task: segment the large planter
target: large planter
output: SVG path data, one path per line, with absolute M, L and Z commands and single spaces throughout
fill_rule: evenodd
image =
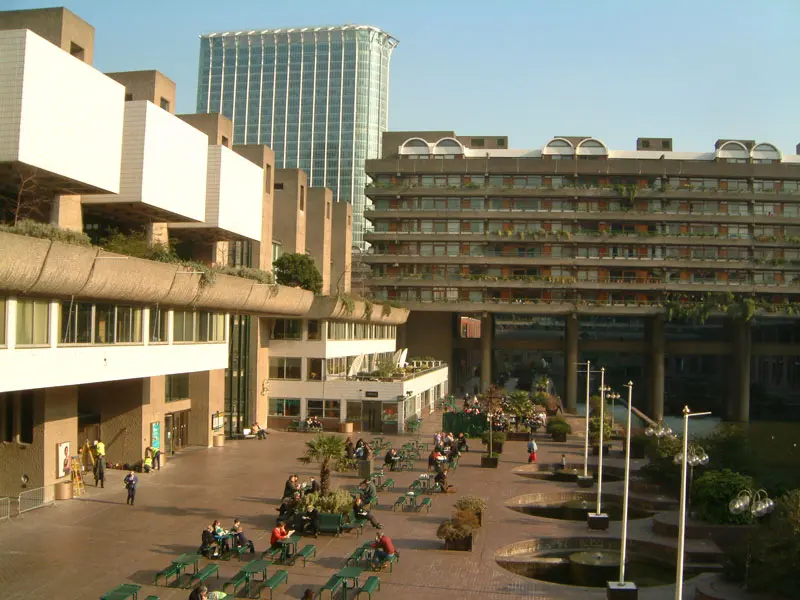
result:
M 551 434 L 553 442 L 560 442 L 564 443 L 567 442 L 567 438 L 568 434 L 564 433 L 552 433 L 554 434 Z
M 498 468 L 499 457 L 495 457 L 481 456 L 481 468 Z
M 445 539 L 445 550 L 458 551 L 472 551 L 474 533 L 473 535 L 472 533 L 467 536 L 463 538 L 454 539 L 450 540 Z
M 529 441 L 529 433 L 525 431 L 521 431 L 517 432 L 506 432 L 507 441 Z
M 492 452 L 496 454 L 501 454 L 503 453 L 503 449 L 504 443 L 502 442 L 493 442 L 492 445 Z

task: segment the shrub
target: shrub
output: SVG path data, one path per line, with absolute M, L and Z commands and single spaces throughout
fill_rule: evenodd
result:
M 262 284 L 274 284 L 274 279 L 272 273 L 260 269 L 241 266 L 233 267 L 226 266 L 224 267 L 215 267 L 213 271 L 223 274 L 254 280 Z
M 730 512 L 729 504 L 742 489 L 753 489 L 754 483 L 752 478 L 727 469 L 717 471 L 708 471 L 694 481 L 692 492 L 692 507 L 700 520 L 714 524 L 748 524 L 753 522 L 753 518 L 749 510 L 737 515 Z
M 658 484 L 671 491 L 678 491 L 680 484 L 680 466 L 674 463 L 674 456 L 682 452 L 682 437 L 677 436 L 659 439 L 655 443 L 651 442 L 647 447 L 646 452 L 648 463 L 639 471 L 649 482 Z
M 302 510 L 304 511 L 311 507 L 316 508 L 320 513 L 349 514 L 353 507 L 353 499 L 350 493 L 346 490 L 339 488 L 324 495 L 320 493 L 311 493 L 304 495 L 301 501 Z
M 469 495 L 465 495 L 458 499 L 455 504 L 455 508 L 459 511 L 465 511 L 475 513 L 481 512 L 487 508 L 487 503 L 480 497 Z
M 800 571 L 797 567 L 800 562 L 800 490 L 794 490 L 777 499 L 775 513 L 758 528 L 753 538 L 751 566 L 748 570 L 747 585 L 749 590 L 769 593 L 770 597 L 781 596 L 788 598 L 800 598 Z
M 547 423 L 547 433 L 551 434 L 571 434 L 572 430 L 571 425 L 562 417 L 554 417 L 556 418 L 549 419 Z
M 470 535 L 478 526 L 477 516 L 474 513 L 466 511 L 457 511 L 452 518 L 441 523 L 437 530 L 437 538 L 450 541 L 462 539 Z
M 42 239 L 47 239 L 56 242 L 84 246 L 90 246 L 91 242 L 89 237 L 85 233 L 81 232 L 64 229 L 58 227 L 47 223 L 42 223 L 28 219 L 22 219 L 15 225 L 0 224 L 0 231 L 20 235 Z
M 712 433 L 705 437 L 698 440 L 698 442 L 710 456 L 714 457 L 715 463 L 724 468 L 741 473 L 753 475 L 758 469 L 754 462 L 753 452 L 745 429 L 740 425 L 729 423 L 722 423 L 716 427 Z
M 600 412 L 601 402 L 601 395 L 592 395 L 590 398 L 590 415 L 598 414 Z M 604 409 L 604 414 L 610 413 L 610 404 L 606 400 L 606 405 Z
M 506 442 L 506 433 L 501 431 L 493 431 L 491 435 L 493 443 L 497 443 L 501 444 Z M 482 436 L 482 444 L 489 444 L 489 431 L 485 431 Z
M 589 424 L 589 428 L 590 444 L 599 445 L 600 429 L 600 418 L 599 417 L 590 417 Z M 613 434 L 613 431 L 610 417 L 604 417 L 604 426 L 603 430 L 604 444 L 606 441 L 610 442 Z
M 282 285 L 297 287 L 311 291 L 316 294 L 321 293 L 322 287 L 322 277 L 312 258 L 308 255 L 295 253 L 284 254 L 273 263 L 276 281 Z

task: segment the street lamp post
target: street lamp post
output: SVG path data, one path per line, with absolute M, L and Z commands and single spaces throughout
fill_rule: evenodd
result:
M 607 582 L 607 600 L 634 600 L 638 598 L 638 588 L 634 582 L 625 582 L 625 576 L 627 541 L 628 507 L 629 501 L 630 463 L 631 428 L 632 418 L 632 394 L 633 384 L 630 380 L 627 385 L 628 391 L 628 404 L 626 434 L 625 467 L 623 505 L 619 581 Z
M 681 487 L 679 521 L 677 560 L 676 573 L 675 600 L 682 600 L 683 596 L 683 575 L 685 540 L 686 515 L 687 501 L 687 473 L 689 462 L 689 431 L 688 433 L 689 419 L 692 417 L 707 416 L 712 412 L 692 413 L 686 405 L 683 410 L 684 429 L 683 434 L 683 450 L 680 456 L 681 464 Z M 706 463 L 708 458 L 706 454 Z
M 773 512 L 775 508 L 775 502 L 770 498 L 764 489 L 757 490 L 754 494 L 750 489 L 743 489 L 737 495 L 729 504 L 729 510 L 732 514 L 737 515 L 749 511 L 753 517 L 757 519 L 765 516 Z M 748 537 L 746 553 L 745 572 L 744 587 L 747 588 L 747 583 L 751 558 L 751 543 Z
M 598 471 L 596 512 L 587 514 L 587 522 L 590 529 L 601 530 L 607 530 L 609 525 L 608 515 L 601 512 L 602 481 L 603 469 L 603 448 L 604 438 L 603 434 L 605 395 L 611 390 L 605 386 L 605 368 L 601 368 L 601 384 L 600 391 L 601 395 L 600 412 L 600 450 L 598 454 Z
M 689 450 L 687 457 L 689 468 L 689 480 L 687 496 L 687 518 L 690 513 L 693 484 L 693 476 L 694 468 L 698 466 L 704 466 L 708 464 L 709 460 L 709 456 L 701 446 L 693 445 Z M 673 460 L 676 465 L 680 465 L 683 457 L 680 454 L 675 456 Z
M 589 446 L 590 416 L 590 398 L 591 376 L 592 372 L 591 367 L 591 360 L 585 363 L 587 376 L 586 383 L 585 426 L 584 461 L 583 466 L 583 475 L 577 477 L 578 486 L 582 488 L 591 488 L 594 483 L 593 477 L 589 475 L 588 470 Z

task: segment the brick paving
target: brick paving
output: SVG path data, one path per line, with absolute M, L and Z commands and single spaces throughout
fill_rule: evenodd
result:
M 197 549 L 203 527 L 217 517 L 228 527 L 234 517 L 240 517 L 258 552 L 266 548 L 287 473 L 297 472 L 303 481 L 318 471 L 295 460 L 302 452 L 305 434 L 273 432 L 266 441 L 248 440 L 227 443 L 223 448 L 190 449 L 170 459 L 162 471 L 141 476 L 135 507 L 126 506 L 121 471 L 109 471 L 106 489 L 89 488 L 85 497 L 44 508 L 0 524 L 0 586 L 5 600 L 21 600 L 35 597 L 66 600 L 95 598 L 122 582 L 143 584 L 140 600 L 152 593 L 163 600 L 188 598 L 188 590 L 151 586 L 155 572 L 169 564 L 171 558 Z M 525 442 L 508 442 L 498 469 L 480 469 L 480 441 L 474 440 L 473 452 L 465 453 L 457 470 L 449 476 L 458 493 L 434 496 L 431 513 L 393 512 L 386 508 L 401 492 L 382 492 L 376 515 L 402 555 L 393 573 L 381 573 L 382 587 L 376 598 L 452 599 L 563 598 L 605 598 L 605 591 L 541 583 L 511 573 L 496 565 L 494 553 L 507 544 L 544 536 L 588 536 L 586 524 L 539 518 L 518 513 L 503 506 L 509 498 L 527 493 L 576 490 L 575 485 L 541 481 L 515 475 L 512 470 L 526 465 Z M 341 566 L 350 552 L 375 533 L 368 525 L 361 539 L 352 533 L 303 541 L 317 545 L 318 555 L 305 566 L 288 566 L 289 584 L 277 589 L 274 598 L 299 598 L 306 587 L 318 588 Z M 490 503 L 472 553 L 446 551 L 434 534 L 439 523 L 451 514 L 454 499 L 466 493 L 482 496 Z M 556 444 L 539 435 L 539 462 L 557 462 L 564 451 L 570 463 L 582 463 L 583 449 L 580 443 Z M 210 580 L 211 589 L 217 589 L 244 564 L 234 560 L 220 562 L 220 581 Z M 398 488 L 404 489 L 427 467 L 424 455 L 414 471 L 392 474 Z M 673 598 L 672 586 L 640 590 L 640 597 L 649 600 Z M 334 474 L 334 485 L 353 486 L 359 482 L 356 474 Z M 645 520 L 632 523 L 632 536 L 652 537 Z M 425 418 L 423 434 L 428 440 L 439 416 Z M 618 523 L 597 537 L 618 535 Z M 695 592 L 688 590 L 685 597 L 692 598 Z

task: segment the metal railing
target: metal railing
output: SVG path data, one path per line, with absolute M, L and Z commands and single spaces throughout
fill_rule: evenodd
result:
M 11 498 L 5 497 L 0 499 L 0 522 L 6 519 L 10 519 L 11 515 Z
M 55 484 L 50 484 L 43 487 L 27 490 L 19 494 L 18 501 L 18 516 L 25 512 L 48 506 L 55 504 Z

